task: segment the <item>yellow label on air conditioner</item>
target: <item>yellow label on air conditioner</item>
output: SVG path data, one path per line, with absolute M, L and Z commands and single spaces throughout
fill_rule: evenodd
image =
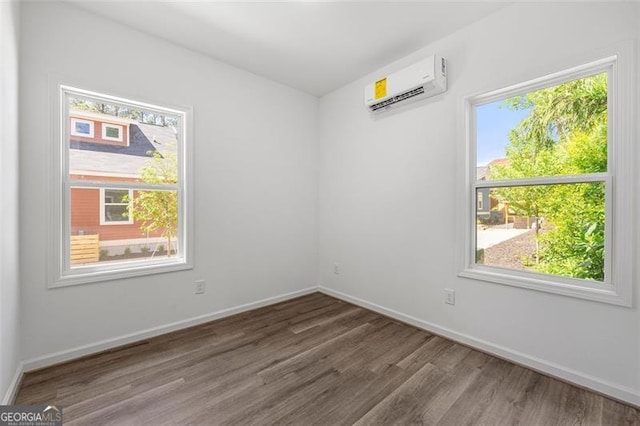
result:
M 374 99 L 379 99 L 385 97 L 387 93 L 387 77 L 382 79 L 375 82 L 375 90 Z

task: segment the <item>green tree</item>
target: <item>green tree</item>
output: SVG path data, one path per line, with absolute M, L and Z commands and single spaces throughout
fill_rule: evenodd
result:
M 491 179 L 518 179 L 544 175 L 553 175 L 558 173 L 560 167 L 559 160 L 554 154 L 553 145 L 541 144 L 529 135 L 523 133 L 519 128 L 510 132 L 510 142 L 506 149 L 509 163 L 494 166 L 491 171 Z M 540 252 L 539 239 L 541 217 L 545 214 L 546 206 L 546 201 L 549 197 L 550 187 L 541 185 L 525 186 L 504 187 L 492 191 L 492 195 L 499 201 L 520 216 L 533 217 L 534 222 L 536 249 L 534 256 L 535 262 L 539 263 Z
M 543 262 L 540 269 L 544 272 L 602 281 L 604 277 L 605 189 L 603 182 L 589 183 L 556 186 L 547 199 L 546 217 L 554 227 L 541 236 Z M 594 173 L 605 171 L 607 166 L 607 130 L 606 121 L 588 132 L 574 132 L 571 137 L 558 146 L 559 155 L 563 156 L 563 171 L 567 174 Z
M 506 100 L 506 104 L 512 109 L 526 109 L 531 111 L 510 134 L 510 141 L 506 150 L 508 163 L 492 169 L 491 179 L 506 179 L 605 172 L 607 164 L 607 74 L 600 74 L 555 86 Z M 546 218 L 545 233 L 539 234 L 540 225 L 536 222 L 536 241 L 539 245 L 537 270 L 547 273 L 589 279 L 604 280 L 604 185 L 600 183 L 544 185 L 495 189 L 495 196 L 503 202 L 507 202 L 522 214 Z
M 140 229 L 145 232 L 161 231 L 163 237 L 167 239 L 167 256 L 171 256 L 171 243 L 177 234 L 178 220 L 178 207 L 177 192 L 173 190 L 139 190 L 132 201 L 131 213 L 134 219 L 142 221 Z M 172 152 L 149 151 L 151 158 L 145 167 L 141 168 L 141 180 L 146 183 L 155 184 L 176 184 L 178 180 L 177 155 Z
M 176 128 L 178 121 L 177 117 L 169 115 L 162 115 L 141 110 L 134 109 L 114 104 L 101 103 L 80 98 L 70 97 L 69 104 L 72 109 L 99 113 L 137 120 L 143 123 Z

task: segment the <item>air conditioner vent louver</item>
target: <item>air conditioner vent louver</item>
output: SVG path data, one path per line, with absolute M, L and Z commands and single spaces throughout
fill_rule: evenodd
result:
M 424 93 L 424 87 L 420 87 L 415 89 L 393 97 L 381 102 L 375 104 L 370 107 L 372 111 L 375 111 L 388 106 L 410 98 L 416 96 L 420 95 Z
M 434 54 L 405 68 L 388 75 L 384 76 L 364 87 L 364 105 L 372 112 L 377 113 L 398 105 L 412 102 L 444 93 L 447 89 L 447 66 L 445 58 Z

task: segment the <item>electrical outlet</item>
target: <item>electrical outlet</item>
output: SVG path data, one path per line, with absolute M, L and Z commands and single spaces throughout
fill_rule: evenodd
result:
M 195 283 L 195 294 L 204 294 L 205 292 L 205 281 L 203 280 L 196 280 Z
M 334 263 L 333 266 L 333 273 L 337 275 L 340 274 L 340 265 L 338 263 Z
M 444 289 L 445 293 L 445 302 L 446 304 L 455 305 L 455 290 L 453 289 L 446 288 Z

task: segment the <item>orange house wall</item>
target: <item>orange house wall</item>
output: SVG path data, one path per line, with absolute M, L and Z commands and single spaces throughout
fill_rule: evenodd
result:
M 70 136 L 71 139 L 83 142 L 99 143 L 103 144 L 119 146 L 127 146 L 129 126 L 127 125 L 105 122 L 107 124 L 111 124 L 119 126 L 122 128 L 123 141 L 117 141 L 107 140 L 102 138 L 102 128 L 103 122 L 80 117 L 71 116 L 74 118 L 93 122 L 94 126 L 94 136 L 93 138 L 85 136 L 74 135 Z
M 102 241 L 111 240 L 146 238 L 146 233 L 140 229 L 141 221 L 136 221 L 132 224 L 100 225 L 100 188 L 71 188 L 71 231 L 72 235 L 78 235 L 81 230 L 85 235 L 94 234 L 99 234 Z M 149 234 L 150 237 L 160 237 L 162 232 L 156 231 Z M 134 190 L 134 198 L 138 195 Z

